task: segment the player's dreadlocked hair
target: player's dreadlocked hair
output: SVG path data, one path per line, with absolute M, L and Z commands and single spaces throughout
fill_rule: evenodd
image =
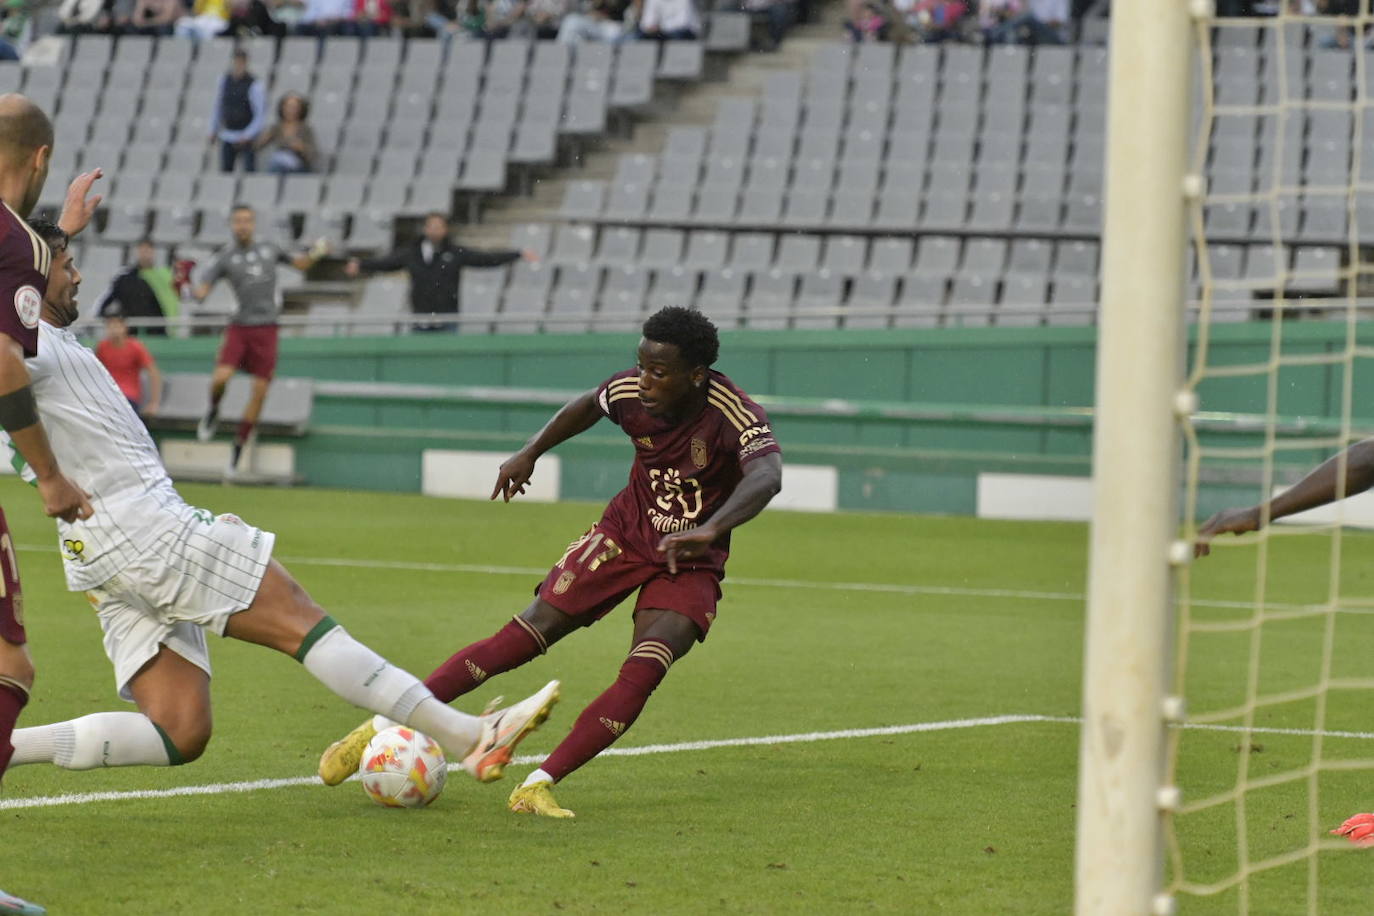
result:
M 28 219 L 29 227 L 54 251 L 66 250 L 69 242 L 69 235 L 52 221 L 39 218 Z
M 710 366 L 718 359 L 719 343 L 716 327 L 705 315 L 694 309 L 672 306 L 660 309 L 645 321 L 642 328 L 644 338 L 659 343 L 675 345 L 689 366 Z

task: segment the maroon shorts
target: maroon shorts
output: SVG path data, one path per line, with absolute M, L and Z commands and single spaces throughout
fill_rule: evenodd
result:
M 636 590 L 640 589 L 635 609 L 663 609 L 681 614 L 692 620 L 699 629 L 698 641 L 704 640 L 716 615 L 716 607 L 721 594 L 719 586 L 721 575 L 714 569 L 681 569 L 672 576 L 662 563 L 649 562 L 635 555 L 622 552 L 613 531 L 598 525 L 570 545 L 563 557 L 550 571 L 537 590 L 538 597 L 569 616 L 590 618 L 590 623 L 606 615 Z
M 274 325 L 248 326 L 230 324 L 226 329 L 221 348 L 216 361 L 217 365 L 226 365 L 246 371 L 258 378 L 271 379 L 275 372 L 278 348 L 278 327 Z
M 0 511 L 0 578 L 3 582 L 3 593 L 0 597 L 0 638 L 14 645 L 24 645 L 27 640 L 23 624 L 23 603 L 17 559 L 7 524 L 2 511 Z

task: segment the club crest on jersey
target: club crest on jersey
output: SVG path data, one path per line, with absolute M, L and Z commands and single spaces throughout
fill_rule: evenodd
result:
M 709 464 L 709 456 L 706 443 L 703 439 L 697 438 L 693 438 L 690 444 L 691 458 L 696 468 L 703 469 Z
M 646 448 L 653 449 L 652 437 L 646 436 L 635 438 L 634 442 L 639 446 Z
M 35 287 L 26 285 L 19 288 L 15 294 L 14 303 L 16 312 L 23 326 L 30 329 L 36 328 L 40 318 L 42 303 L 42 296 Z
M 575 573 L 568 571 L 564 571 L 556 581 L 552 590 L 554 595 L 560 595 L 565 593 L 570 587 L 575 579 Z

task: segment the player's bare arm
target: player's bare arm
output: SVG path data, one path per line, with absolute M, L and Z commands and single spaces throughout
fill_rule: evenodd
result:
M 538 458 L 557 445 L 585 431 L 594 425 L 602 416 L 596 400 L 597 391 L 594 389 L 575 398 L 558 411 L 520 450 L 501 465 L 497 481 L 490 498 L 494 500 L 500 494 L 506 503 L 513 497 L 524 493 Z
M 677 574 L 677 560 L 692 559 L 707 550 L 711 544 L 730 531 L 757 516 L 782 489 L 782 462 L 780 454 L 768 454 L 750 462 L 744 466 L 742 479 L 731 495 L 714 515 L 702 525 L 685 531 L 665 535 L 659 543 L 658 550 L 664 554 L 670 573 Z
M 0 427 L 5 429 L 20 454 L 36 475 L 37 487 L 47 515 L 69 521 L 89 518 L 93 511 L 86 494 L 62 474 L 38 415 L 21 345 L 8 335 L 0 333 Z
M 97 168 L 80 174 L 70 183 L 58 225 L 71 237 L 76 236 L 89 225 L 103 199 L 103 194 L 91 194 L 94 183 L 103 176 L 103 169 Z
M 1268 502 L 1249 507 L 1224 509 L 1211 517 L 1200 527 L 1194 549 L 1195 558 L 1210 554 L 1210 540 L 1221 533 L 1242 534 L 1258 530 L 1266 517 L 1272 521 L 1324 505 L 1374 488 L 1374 438 L 1360 441 L 1317 467 L 1296 484 Z

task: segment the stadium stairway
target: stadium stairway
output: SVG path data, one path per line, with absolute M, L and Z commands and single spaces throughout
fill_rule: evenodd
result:
M 509 244 L 513 227 L 533 222 L 549 222 L 558 209 L 570 184 L 580 181 L 610 179 L 614 174 L 621 154 L 657 155 L 663 151 L 671 127 L 711 125 L 722 98 L 759 98 L 767 76 L 782 71 L 802 71 L 819 48 L 843 37 L 844 3 L 820 3 L 815 21 L 794 27 L 776 52 L 741 55 L 729 62 L 723 79 L 684 83 L 661 104 L 644 109 L 628 134 L 609 135 L 585 149 L 580 161 L 534 181 L 527 196 L 513 194 L 489 198 L 479 221 L 461 228 L 463 243 L 478 246 L 504 247 Z

